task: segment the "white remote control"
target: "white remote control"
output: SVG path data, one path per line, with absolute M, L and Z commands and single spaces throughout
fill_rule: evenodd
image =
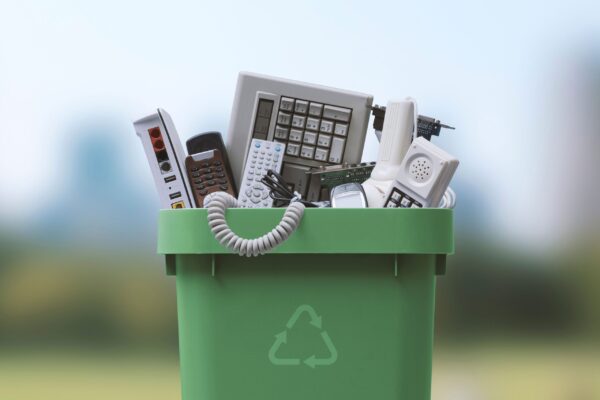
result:
M 285 146 L 283 143 L 269 141 L 258 139 L 253 139 L 246 159 L 242 182 L 240 186 L 238 200 L 242 207 L 247 208 L 267 208 L 272 206 L 273 200 L 269 195 L 270 191 L 261 181 L 269 169 L 278 173 L 281 171 Z

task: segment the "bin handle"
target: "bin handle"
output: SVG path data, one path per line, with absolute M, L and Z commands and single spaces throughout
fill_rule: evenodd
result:
M 282 219 L 278 225 L 269 232 L 255 239 L 250 239 L 242 238 L 232 231 L 227 222 L 225 216 L 226 209 L 239 206 L 237 199 L 225 192 L 215 192 L 207 198 L 204 205 L 207 209 L 209 226 L 212 232 L 219 243 L 233 252 L 239 255 L 248 257 L 262 255 L 272 250 L 288 239 L 291 234 L 296 230 L 303 216 L 305 206 L 299 201 L 293 201 L 287 208 Z

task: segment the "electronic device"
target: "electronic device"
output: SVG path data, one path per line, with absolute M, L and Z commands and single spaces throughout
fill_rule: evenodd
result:
M 227 139 L 227 145 L 235 181 L 240 182 L 252 139 L 271 140 L 284 144 L 286 148 L 282 168 L 282 176 L 292 185 L 292 189 L 304 196 L 308 187 L 308 178 L 306 174 L 311 168 L 327 165 L 346 163 L 357 163 L 361 160 L 373 97 L 370 95 L 274 77 L 243 72 L 239 74 Z
M 189 155 L 195 154 L 210 150 L 219 150 L 225 170 L 224 172 L 230 181 L 235 193 L 234 196 L 237 196 L 235 181 L 233 180 L 233 176 L 227 150 L 224 143 L 220 132 L 212 131 L 196 135 L 187 140 L 186 143 L 187 150 Z
M 363 189 L 360 183 L 353 182 L 340 185 L 333 188 L 330 195 L 331 199 L 331 207 L 336 208 L 365 208 L 369 206 Z
M 434 118 L 422 115 L 418 115 L 417 120 L 417 126 L 416 137 L 423 137 L 430 141 L 432 136 L 439 136 L 442 128 L 454 130 L 455 128 L 451 126 L 443 124 L 438 120 Z M 373 124 L 373 128 L 378 140 L 381 141 L 381 134 L 385 117 L 386 107 L 384 106 L 374 105 L 372 108 L 372 114 L 374 117 Z
M 391 208 L 413 208 L 434 207 L 438 206 L 459 164 L 458 160 L 424 138 L 417 138 L 412 143 L 403 161 L 399 172 L 393 184 L 387 193 L 384 207 Z
M 228 176 L 223 155 L 219 149 L 213 149 L 194 154 L 187 157 L 185 162 L 188 178 L 192 185 L 194 198 L 196 207 L 203 208 L 205 197 L 211 193 L 219 191 L 224 191 L 236 197 L 236 192 L 231 180 L 231 176 Z
M 306 198 L 309 201 L 326 201 L 330 199 L 330 193 L 332 188 L 341 184 L 354 182 L 358 183 L 362 183 L 368 179 L 375 165 L 375 162 L 369 162 L 367 163 L 334 165 L 334 166 L 321 167 L 312 170 L 308 172 L 309 178 L 308 192 Z
M 368 180 L 363 183 L 363 187 L 370 207 L 378 208 L 383 205 L 387 191 L 398 173 L 403 159 L 413 138 L 413 132 L 416 125 L 417 110 L 416 103 L 412 98 L 400 101 L 390 101 L 386 107 L 385 118 L 383 124 L 382 135 L 376 164 Z
M 259 139 L 252 139 L 251 145 L 242 177 L 238 199 L 238 203 L 245 208 L 262 208 L 271 207 L 273 203 L 273 199 L 269 196 L 270 191 L 262 182 L 262 178 L 266 175 L 269 170 L 280 172 L 283 161 L 283 155 L 285 151 L 285 144 Z
M 439 136 L 442 128 L 453 130 L 456 129 L 451 126 L 443 124 L 438 120 L 434 118 L 425 116 L 419 115 L 417 121 L 417 137 L 422 137 L 429 141 L 430 141 L 432 136 Z
M 159 108 L 156 113 L 135 121 L 134 126 L 136 133 L 140 138 L 149 163 L 160 199 L 162 208 L 193 208 L 193 201 L 191 195 L 191 190 L 184 169 L 185 154 L 172 120 L 168 113 Z

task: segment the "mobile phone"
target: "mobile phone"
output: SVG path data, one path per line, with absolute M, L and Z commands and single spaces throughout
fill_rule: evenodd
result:
M 365 194 L 361 184 L 354 182 L 353 182 L 335 186 L 331 191 L 330 198 L 331 196 L 331 207 L 336 208 L 365 208 L 368 206 Z

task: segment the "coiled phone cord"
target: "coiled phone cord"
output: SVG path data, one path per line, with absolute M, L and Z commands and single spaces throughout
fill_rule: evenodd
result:
M 237 199 L 225 192 L 215 192 L 207 197 L 204 204 L 208 214 L 208 222 L 212 232 L 219 243 L 238 255 L 248 257 L 262 255 L 272 250 L 288 239 L 291 234 L 296 230 L 303 216 L 305 206 L 299 201 L 292 201 L 287 208 L 282 219 L 278 225 L 269 232 L 255 239 L 245 239 L 240 237 L 232 231 L 227 222 L 225 216 L 226 208 L 239 207 Z

